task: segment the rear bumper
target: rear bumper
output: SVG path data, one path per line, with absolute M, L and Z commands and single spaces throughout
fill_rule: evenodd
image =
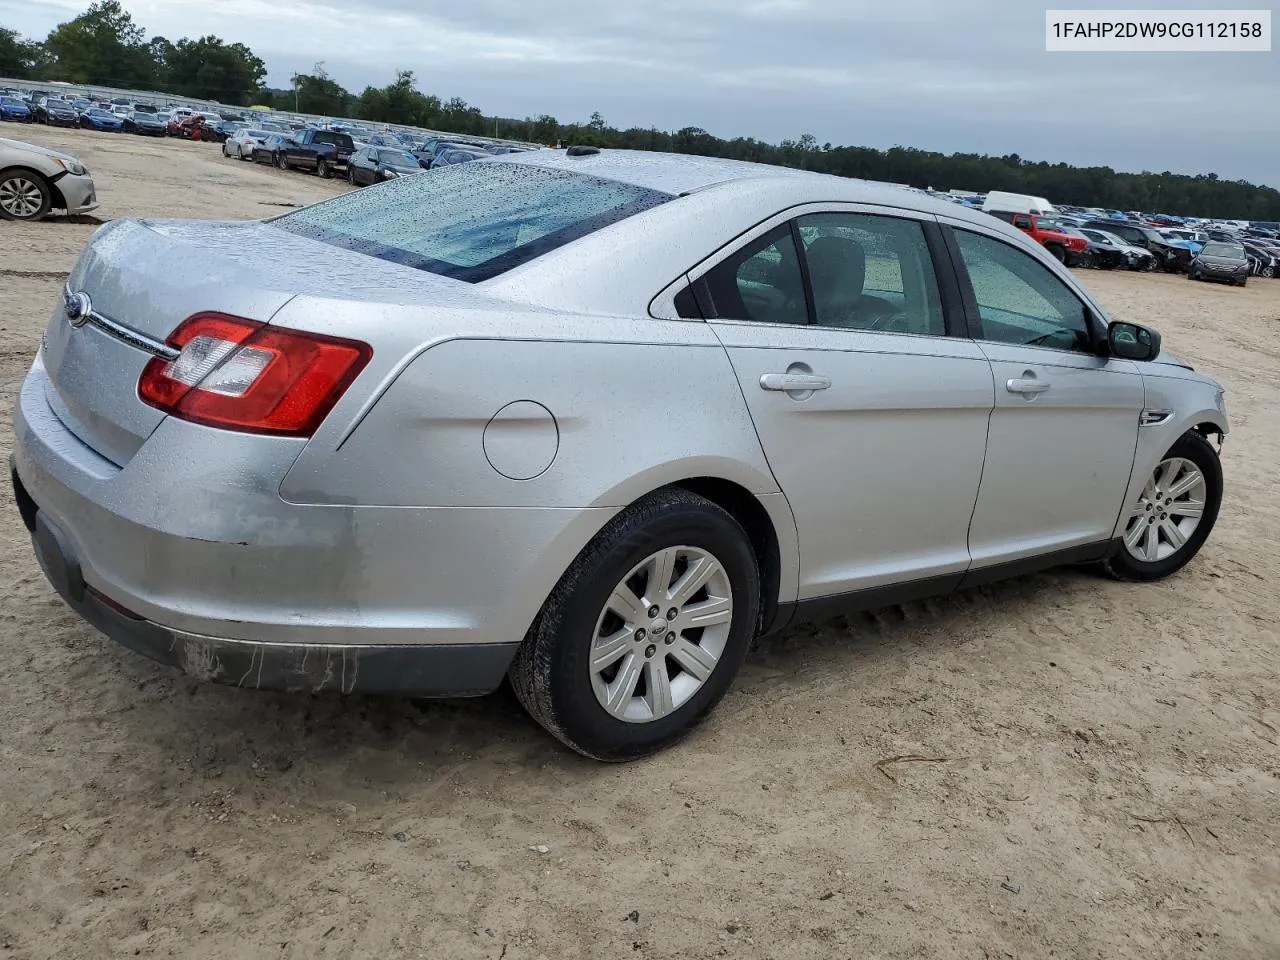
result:
M 180 632 L 127 613 L 87 586 L 67 535 L 39 510 L 12 469 L 15 499 L 30 530 L 38 562 L 59 595 L 82 618 L 117 643 L 152 660 L 177 669 L 199 680 L 249 688 L 301 692 L 378 693 L 430 697 L 484 695 L 499 686 L 514 654 L 517 644 L 384 645 L 271 643 L 227 639 Z
M 126 646 L 207 679 L 237 683 L 252 664 L 256 686 L 382 690 L 422 696 L 480 694 L 495 688 L 556 579 L 616 509 L 366 507 L 288 503 L 279 497 L 279 484 L 305 443 L 208 429 L 169 417 L 122 467 L 102 458 L 63 425 L 46 400 L 47 374 L 38 355 L 15 405 L 13 468 L 16 495 L 50 581 L 81 616 Z M 216 658 L 219 669 L 193 669 Z M 356 682 L 348 675 L 353 661 L 360 664 Z M 39 543 L 40 524 L 54 532 Z

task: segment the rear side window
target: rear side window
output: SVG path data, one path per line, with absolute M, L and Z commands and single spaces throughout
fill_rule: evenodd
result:
M 313 142 L 331 144 L 344 149 L 352 149 L 355 143 L 349 135 L 322 131 L 314 133 L 312 138 Z
M 578 173 L 519 164 L 488 162 L 451 165 L 390 182 L 376 191 L 351 192 L 273 220 L 275 227 L 378 258 L 474 283 L 489 279 L 558 247 L 673 198 L 670 194 Z
M 721 262 L 706 275 L 706 286 L 717 318 L 780 324 L 807 324 L 808 316 L 803 277 L 790 226 L 784 223 Z

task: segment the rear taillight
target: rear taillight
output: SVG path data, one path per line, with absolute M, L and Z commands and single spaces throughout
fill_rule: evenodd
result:
M 181 352 L 175 360 L 152 359 L 143 371 L 138 388 L 142 401 L 181 419 L 230 430 L 285 436 L 311 436 L 372 355 L 371 347 L 361 342 L 280 328 L 218 313 L 199 313 L 185 320 L 166 341 Z

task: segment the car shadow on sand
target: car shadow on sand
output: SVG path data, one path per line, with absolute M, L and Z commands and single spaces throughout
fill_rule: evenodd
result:
M 250 691 L 197 682 L 142 659 L 97 636 L 102 646 L 93 673 L 114 676 L 121 688 L 110 699 L 134 701 L 111 722 L 154 760 L 184 758 L 213 776 L 253 773 L 255 779 L 323 772 L 326 781 L 337 771 L 342 782 L 387 785 L 434 777 L 443 769 L 466 780 L 471 764 L 494 764 L 587 779 L 612 768 L 578 756 L 538 728 L 525 714 L 508 685 L 482 698 L 426 701 L 368 695 L 296 694 Z M 1007 617 L 1035 621 L 1050 599 L 1060 603 L 1067 594 L 1088 595 L 1093 575 L 1065 568 L 817 624 L 800 624 L 757 642 L 733 688 L 752 690 L 752 697 L 791 698 L 820 676 L 854 676 L 903 659 L 909 650 L 951 647 L 983 631 L 986 619 Z M 682 749 L 697 749 L 698 733 Z M 482 780 L 494 773 L 471 769 Z

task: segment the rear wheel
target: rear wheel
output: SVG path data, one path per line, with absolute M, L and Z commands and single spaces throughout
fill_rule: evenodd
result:
M 22 169 L 0 170 L 0 219 L 32 222 L 42 219 L 51 209 L 52 195 L 48 185 L 40 174 Z
M 1104 570 L 1116 579 L 1138 581 L 1162 579 L 1179 570 L 1195 556 L 1212 530 L 1220 508 L 1223 486 L 1221 467 L 1217 453 L 1209 442 L 1197 432 L 1187 432 L 1175 443 L 1156 467 L 1126 518 L 1122 546 L 1116 556 L 1103 563 Z
M 529 631 L 509 672 L 515 693 L 532 717 L 559 739 L 580 753 L 606 761 L 624 761 L 648 755 L 681 739 L 703 719 L 725 693 L 741 665 L 757 623 L 760 601 L 759 568 L 749 540 L 741 525 L 719 506 L 687 491 L 672 489 L 651 494 L 614 518 L 582 552 L 556 586 Z
M 330 167 L 326 159 L 322 157 L 317 159 L 316 174 L 323 179 L 329 179 L 331 175 Z

